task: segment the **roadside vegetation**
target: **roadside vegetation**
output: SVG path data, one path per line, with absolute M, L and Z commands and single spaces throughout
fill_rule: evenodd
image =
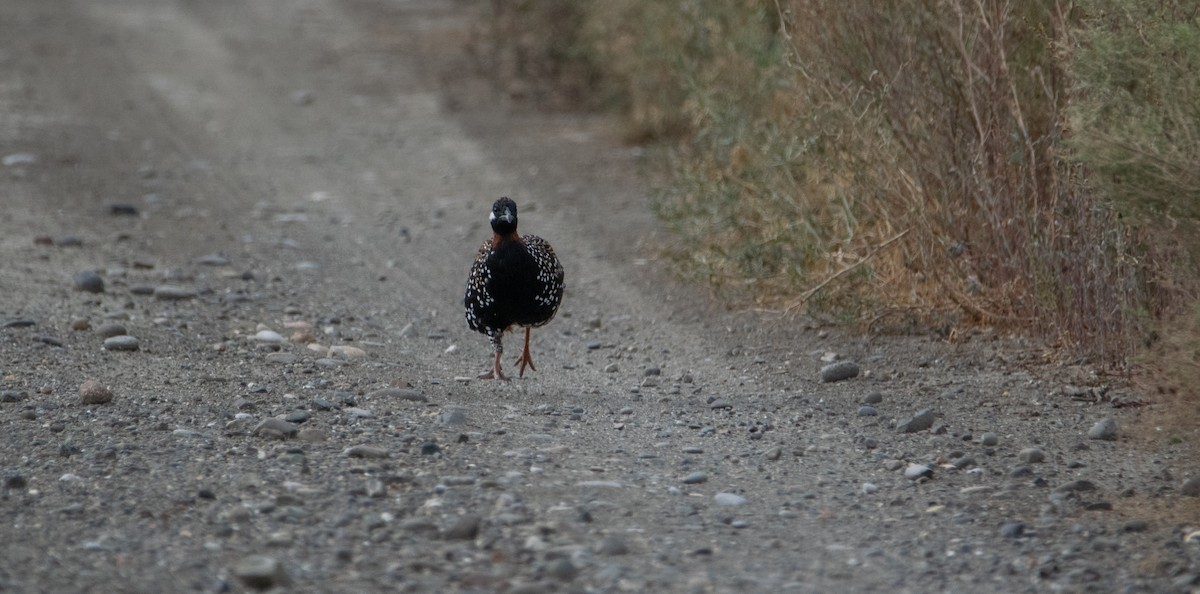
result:
M 506 90 L 544 106 L 618 110 L 624 115 L 630 140 L 653 148 L 658 213 L 675 234 L 668 250 L 683 275 L 702 281 L 733 302 L 851 322 L 873 332 L 936 331 L 950 338 L 986 326 L 1040 337 L 1068 357 L 1115 369 L 1152 369 L 1153 388 L 1169 394 L 1200 383 L 1200 269 L 1200 6 L 1189 0 L 1098 0 L 1014 2 L 995 0 L 684 0 L 668 3 L 637 0 L 493 0 L 477 54 Z

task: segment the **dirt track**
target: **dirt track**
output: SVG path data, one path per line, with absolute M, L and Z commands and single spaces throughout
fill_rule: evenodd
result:
M 1198 470 L 1181 446 L 1087 439 L 1092 423 L 1109 415 L 1123 428 L 1138 413 L 1069 397 L 1132 398 L 1084 369 L 1047 367 L 1012 343 L 983 332 L 953 346 L 928 338 L 855 339 L 796 320 L 724 311 L 670 280 L 652 247 L 661 238 L 636 175 L 637 158 L 605 118 L 512 112 L 470 73 L 461 49 L 473 5 L 431 0 L 8 1 L 0 4 L 0 216 L 0 322 L 13 322 L 0 331 L 0 592 L 242 592 L 251 555 L 276 560 L 281 573 L 262 580 L 280 591 L 912 592 L 1192 591 L 1200 575 L 1200 539 L 1185 540 L 1200 519 L 1180 486 Z M 488 364 L 487 340 L 465 328 L 461 293 L 493 199 L 503 193 L 519 201 L 523 229 L 551 240 L 566 268 L 568 289 L 559 318 L 533 335 L 538 371 L 508 383 L 468 380 Z M 289 336 L 307 322 L 318 345 L 360 348 L 363 356 L 255 339 L 263 329 Z M 836 383 L 820 383 L 817 372 L 833 355 L 859 363 L 862 375 Z M 136 352 L 104 349 L 100 328 L 116 323 L 139 340 Z M 111 404 L 81 405 L 78 387 L 90 377 L 112 388 Z M 73 290 L 72 274 L 99 270 L 103 293 Z M 928 407 L 933 426 L 904 434 L 902 422 Z M 906 479 L 909 464 L 929 465 L 933 479 Z M 861 401 L 874 391 L 883 397 L 865 411 Z M 259 427 L 276 416 L 295 424 Z

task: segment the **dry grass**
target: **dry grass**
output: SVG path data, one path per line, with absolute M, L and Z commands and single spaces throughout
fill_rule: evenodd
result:
M 1200 36 L 1194 3 L 1166 0 L 1148 8 L 1135 0 L 1063 0 L 1029 3 L 971 0 L 736 0 L 683 0 L 679 2 L 494 0 L 490 34 L 502 79 L 523 81 L 515 88 L 563 89 L 556 105 L 610 106 L 626 113 L 631 140 L 656 140 L 665 179 L 655 201 L 661 217 L 676 231 L 672 252 L 682 272 L 734 300 L 856 322 L 874 331 L 954 330 L 969 325 L 999 326 L 1044 337 L 1063 352 L 1094 363 L 1124 367 L 1132 353 L 1194 341 L 1198 329 L 1160 324 L 1197 300 L 1196 239 L 1200 104 Z M 1171 372 L 1182 386 L 1192 372 L 1183 366 Z M 1165 353 L 1147 360 L 1171 366 Z

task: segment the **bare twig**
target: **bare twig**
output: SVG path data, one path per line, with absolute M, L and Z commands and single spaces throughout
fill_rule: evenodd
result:
M 905 236 L 912 229 L 907 229 L 882 243 L 860 260 L 840 270 L 817 285 L 807 290 L 793 303 L 786 308 L 784 312 L 790 312 L 798 308 L 802 305 L 817 292 L 835 280 L 843 276 L 847 273 L 863 265 L 885 248 Z

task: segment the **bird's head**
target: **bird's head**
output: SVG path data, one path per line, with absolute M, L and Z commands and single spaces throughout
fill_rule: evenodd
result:
M 491 227 L 496 234 L 503 236 L 507 236 L 516 232 L 517 226 L 517 206 L 515 202 L 507 197 L 502 197 L 493 204 L 492 211 L 489 219 Z

